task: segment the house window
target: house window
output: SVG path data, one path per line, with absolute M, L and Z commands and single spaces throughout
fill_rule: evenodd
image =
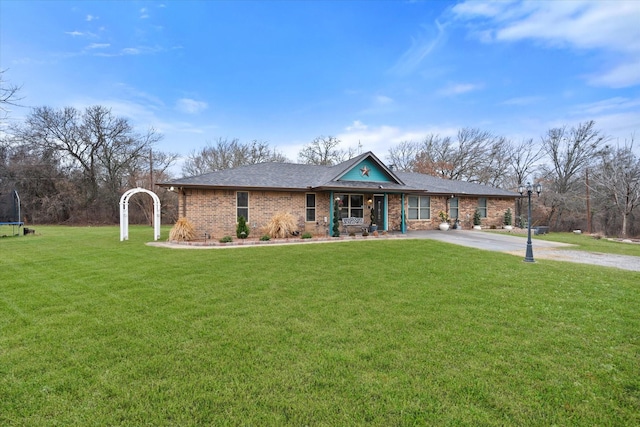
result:
M 487 218 L 487 198 L 479 198 L 478 201 L 478 209 L 481 218 Z
M 408 217 L 409 220 L 417 220 L 430 219 L 430 196 L 409 196 L 409 200 Z
M 313 193 L 310 193 L 306 194 L 306 221 L 309 222 L 315 222 L 316 218 L 316 195 Z
M 340 209 L 340 218 L 351 217 L 363 218 L 364 206 L 364 195 L 360 194 L 338 194 L 337 197 L 340 197 L 342 205 Z
M 249 219 L 249 192 L 237 192 L 236 195 L 237 221 L 242 215 L 248 223 Z
M 453 197 L 449 199 L 449 217 L 454 220 L 458 219 L 459 213 L 459 200 L 457 197 Z

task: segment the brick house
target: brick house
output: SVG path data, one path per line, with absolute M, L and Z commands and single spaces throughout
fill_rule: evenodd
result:
M 458 219 L 461 228 L 470 228 L 476 208 L 480 211 L 483 227 L 502 226 L 505 213 L 510 207 L 513 213 L 518 193 L 478 184 L 444 179 L 424 174 L 395 171 L 385 165 L 370 151 L 334 166 L 282 163 L 262 163 L 177 179 L 157 185 L 178 192 L 178 216 L 187 218 L 195 227 L 197 235 L 207 234 L 213 237 L 234 236 L 238 217 L 245 217 L 254 237 L 261 235 L 261 230 L 276 213 L 287 212 L 299 219 L 299 230 L 326 236 L 331 232 L 335 203 L 339 203 L 340 232 L 366 227 L 371 224 L 372 210 L 378 231 L 398 231 L 436 229 L 440 222 L 439 213 L 444 210 L 452 220 Z

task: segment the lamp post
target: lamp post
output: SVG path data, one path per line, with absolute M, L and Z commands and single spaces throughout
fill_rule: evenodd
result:
M 535 262 L 533 255 L 532 243 L 531 236 L 531 196 L 534 189 L 538 196 L 539 196 L 542 190 L 542 187 L 540 183 L 536 184 L 535 188 L 528 181 L 525 188 L 521 183 L 518 188 L 518 192 L 523 196 L 526 190 L 528 198 L 528 236 L 526 250 L 526 254 L 523 262 Z

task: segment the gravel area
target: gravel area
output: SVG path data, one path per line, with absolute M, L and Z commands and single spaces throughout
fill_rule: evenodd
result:
M 627 270 L 636 271 L 640 271 L 640 257 L 633 256 L 609 254 L 592 252 L 565 250 L 542 249 L 534 252 L 534 258 L 546 259 L 579 263 L 611 267 Z

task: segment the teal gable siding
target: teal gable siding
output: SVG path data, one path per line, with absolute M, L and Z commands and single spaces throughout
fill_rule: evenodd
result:
M 394 182 L 392 178 L 389 176 L 373 162 L 368 159 L 365 159 L 341 177 L 340 181 L 361 181 L 368 182 L 366 181 L 377 182 Z M 363 174 L 361 170 L 366 167 L 368 170 L 368 176 Z

